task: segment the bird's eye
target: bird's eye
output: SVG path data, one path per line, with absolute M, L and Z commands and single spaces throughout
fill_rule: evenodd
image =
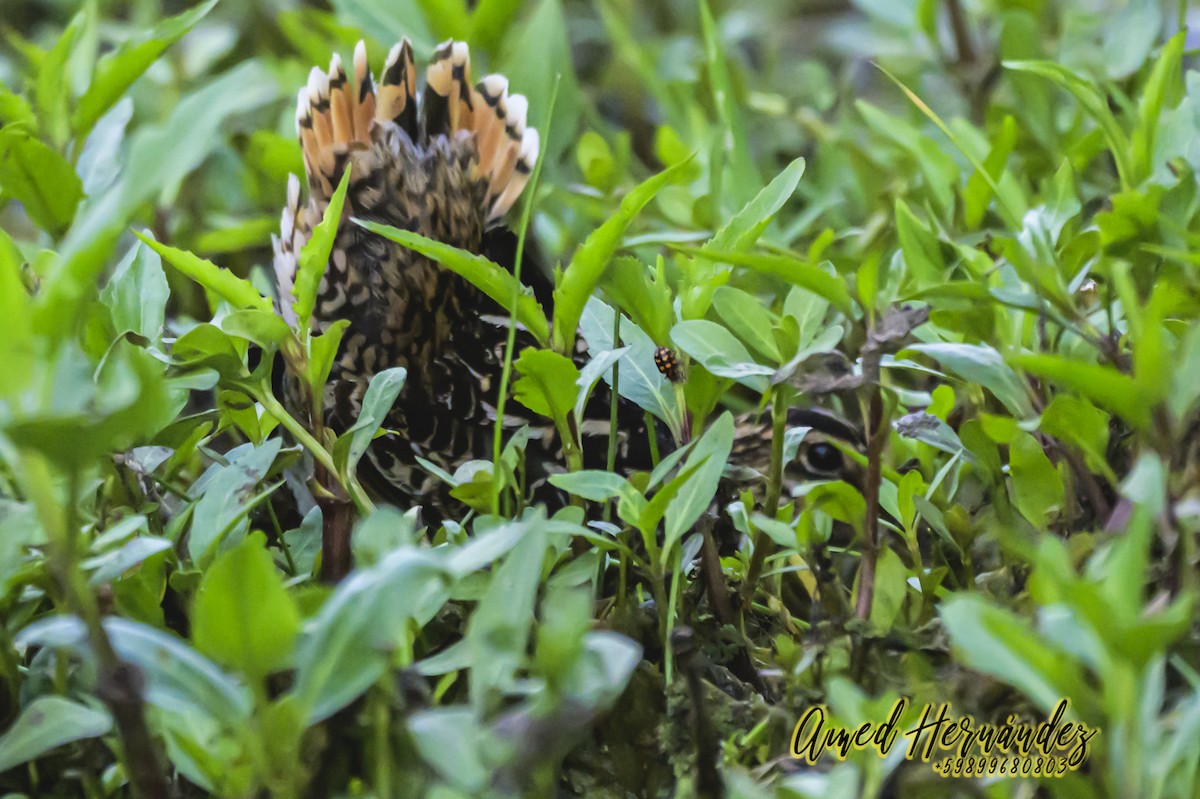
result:
M 818 475 L 829 476 L 837 476 L 843 466 L 844 462 L 842 453 L 830 443 L 824 442 L 816 442 L 807 448 L 802 454 L 804 464 L 808 470 Z

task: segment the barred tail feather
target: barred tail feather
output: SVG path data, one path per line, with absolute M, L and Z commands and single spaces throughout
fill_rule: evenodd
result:
M 368 67 L 367 56 L 364 42 L 360 40 L 356 46 L 354 54 L 354 65 L 357 90 L 357 101 L 353 112 L 355 139 L 368 144 L 371 139 L 370 135 L 371 125 L 376 113 L 377 101 L 373 77 Z
M 277 283 L 277 300 L 280 313 L 289 324 L 295 324 L 297 320 L 292 306 L 294 299 L 293 291 L 299 253 L 310 236 L 310 225 L 306 217 L 306 210 L 300 206 L 300 180 L 294 175 L 289 175 L 287 203 L 281 214 L 280 236 L 272 236 L 274 256 L 273 265 Z
M 415 72 L 411 42 L 406 38 L 394 46 L 388 55 L 376 97 L 375 119 L 380 122 L 391 122 L 407 133 L 412 141 L 416 142 L 418 137 L 418 128 L 417 103 L 415 91 Z
M 473 130 L 474 102 L 470 85 L 470 65 L 469 48 L 465 43 L 449 40 L 437 48 L 426 74 L 426 88 L 423 103 L 425 136 L 430 137 L 438 135 L 452 135 L 462 130 Z
M 364 111 L 373 109 L 375 99 L 370 76 L 365 70 L 365 50 L 361 42 L 355 52 L 356 77 L 359 83 L 357 94 L 351 86 L 339 55 L 334 54 L 327 73 L 314 66 L 305 87 L 300 92 L 297 99 L 296 123 L 312 198 L 320 208 L 328 201 L 340 179 L 350 151 L 370 146 L 369 115 L 364 121 Z

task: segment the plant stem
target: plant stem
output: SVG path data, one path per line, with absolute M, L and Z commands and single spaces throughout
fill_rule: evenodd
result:
M 887 439 L 884 416 L 882 392 L 876 381 L 871 387 L 869 406 L 867 469 L 864 488 L 864 498 L 866 506 L 866 515 L 864 525 L 864 546 L 859 576 L 859 591 L 856 602 L 855 617 L 863 620 L 868 617 L 872 606 L 878 553 L 879 492 L 882 476 L 881 463 L 883 446 Z
M 954 37 L 958 63 L 964 65 L 973 63 L 976 59 L 973 45 L 963 9 L 959 0 L 947 0 L 948 12 Z
M 378 689 L 371 694 L 372 710 L 372 731 L 374 739 L 375 759 L 375 792 L 377 796 L 384 797 L 395 795 L 392 783 L 392 774 L 393 762 L 390 733 L 391 727 L 391 715 L 386 694 L 382 690 Z
M 254 394 L 255 398 L 311 454 L 315 461 L 340 483 L 339 473 L 333 461 L 331 453 L 320 443 L 292 416 L 286 410 L 273 395 L 268 386 L 261 386 Z M 356 479 L 351 478 L 342 486 L 360 514 L 365 516 L 374 511 L 375 507 Z
M 778 512 L 782 486 L 783 456 L 785 431 L 787 416 L 787 407 L 781 390 L 777 388 L 774 393 L 772 404 L 772 429 L 771 456 L 767 492 L 764 503 L 764 514 L 773 520 Z M 756 530 L 752 539 L 753 551 L 742 588 L 741 597 L 743 609 L 749 609 L 759 579 L 767 557 L 774 549 L 772 540 L 761 530 Z
M 67 479 L 68 494 L 64 510 L 56 497 L 49 465 L 40 455 L 28 454 L 24 461 L 27 484 L 50 542 L 50 567 L 68 610 L 83 621 L 90 647 L 97 660 L 96 694 L 106 705 L 111 713 L 121 741 L 123 758 L 133 794 L 140 799 L 167 799 L 169 786 L 162 770 L 145 720 L 142 690 L 143 676 L 136 667 L 121 660 L 105 630 L 99 603 L 79 565 L 77 555 L 79 528 L 78 507 L 81 477 L 78 471 L 71 471 Z
M 606 460 L 607 471 L 611 473 L 615 471 L 618 435 L 617 434 L 619 394 L 619 371 L 620 361 L 613 364 L 613 381 L 611 386 L 609 415 L 610 427 L 608 439 L 608 450 Z M 614 314 L 614 320 L 612 338 L 612 343 L 614 350 L 620 346 L 620 328 L 621 314 L 618 309 Z M 606 522 L 611 520 L 615 500 L 611 500 L 605 504 L 603 517 Z M 652 427 L 647 435 L 653 435 Z
M 644 421 L 647 431 L 652 466 L 656 468 L 661 460 L 655 430 L 655 425 L 654 416 L 648 411 L 644 413 Z
M 294 577 L 296 574 L 296 567 L 289 547 L 285 539 L 283 531 L 272 503 L 269 500 L 266 504 L 278 542 L 283 553 L 288 567 L 288 575 Z
M 513 265 L 514 291 L 508 308 L 509 320 L 504 358 L 496 403 L 496 419 L 493 436 L 493 480 L 492 513 L 499 516 L 501 482 L 496 476 L 500 473 L 503 441 L 504 411 L 512 369 L 513 353 L 515 346 L 517 307 L 521 282 L 521 271 L 525 241 L 531 218 L 541 171 L 546 158 L 539 158 L 524 192 L 526 197 L 522 210 Z M 554 82 L 547 110 L 547 116 L 542 128 L 543 144 L 548 141 L 553 111 L 557 96 L 561 75 L 557 75 Z

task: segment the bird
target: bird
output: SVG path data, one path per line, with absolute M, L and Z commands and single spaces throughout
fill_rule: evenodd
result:
M 405 385 L 383 423 L 384 434 L 370 445 L 360 474 L 371 493 L 405 507 L 447 503 L 448 487 L 420 465 L 422 459 L 449 473 L 471 458 L 490 458 L 500 376 L 509 321 L 506 313 L 471 283 L 424 256 L 362 228 L 353 219 L 368 220 L 405 229 L 473 253 L 484 253 L 493 241 L 512 248 L 503 220 L 525 189 L 539 155 L 539 132 L 527 124 L 528 100 L 510 90 L 506 77 L 493 73 L 472 86 L 469 45 L 451 39 L 436 47 L 428 64 L 420 95 L 411 42 L 406 38 L 390 49 L 378 80 L 369 68 L 364 42 L 354 48 L 352 82 L 337 53 L 326 72 L 315 66 L 297 96 L 295 119 L 307 184 L 303 201 L 300 178 L 290 175 L 279 235 L 273 237 L 277 310 L 288 322 L 296 322 L 292 307 L 299 255 L 325 211 L 346 170 L 351 170 L 344 207 L 312 315 L 313 330 L 323 333 L 343 319 L 349 322 L 323 393 L 324 424 L 340 434 L 356 423 L 371 377 L 397 365 L 408 370 Z M 285 404 L 299 405 L 295 380 L 285 388 Z M 516 428 L 530 420 L 506 415 L 505 426 Z M 532 343 L 523 333 L 517 344 Z

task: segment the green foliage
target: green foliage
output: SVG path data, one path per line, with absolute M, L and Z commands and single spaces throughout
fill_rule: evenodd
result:
M 527 0 L 333 0 L 327 9 L 269 1 L 192 4 L 169 18 L 152 2 L 6 3 L 0 57 L 0 743 L 0 795 L 134 797 L 150 762 L 179 796 L 702 796 L 706 762 L 720 769 L 728 796 L 1192 797 L 1200 771 L 1200 664 L 1196 644 L 1200 502 L 1200 78 L 1188 4 L 856 2 L 814 14 L 802 4 Z M 348 211 L 349 170 L 300 256 L 293 297 L 272 297 L 271 242 L 289 173 L 304 169 L 289 107 L 310 69 L 364 36 L 375 66 L 395 39 L 409 35 L 421 59 L 448 36 L 470 41 L 476 76 L 504 72 L 545 137 L 525 207 L 553 289 L 551 309 L 500 263 Z M 520 431 L 500 423 L 496 458 L 425 468 L 458 504 L 426 530 L 416 510 L 373 506 L 364 457 L 407 382 L 424 379 L 425 364 L 377 364 L 356 421 L 325 427 L 325 385 L 349 325 L 314 326 L 311 313 L 340 226 L 412 249 L 479 288 L 494 316 L 510 309 L 521 331 L 506 398 L 547 421 Z M 1068 697 L 1070 718 L 1102 730 L 1086 768 L 1057 779 L 942 779 L 923 763 L 860 749 L 811 767 L 786 763 L 791 725 L 817 703 L 837 725 L 881 721 L 900 696 L 986 721 L 1047 713 Z M 340 513 L 352 522 L 350 573 L 333 586 L 321 582 Z M 845 419 L 848 436 L 782 413 L 812 405 Z M 537 439 L 562 462 L 534 473 L 524 455 Z M 610 465 L 627 448 L 651 453 L 639 470 Z M 595 433 L 614 392 L 620 430 Z M 671 348 L 679 373 L 656 368 L 658 348 Z M 841 461 L 818 480 L 809 467 Z M 537 504 L 560 490 L 557 511 Z

